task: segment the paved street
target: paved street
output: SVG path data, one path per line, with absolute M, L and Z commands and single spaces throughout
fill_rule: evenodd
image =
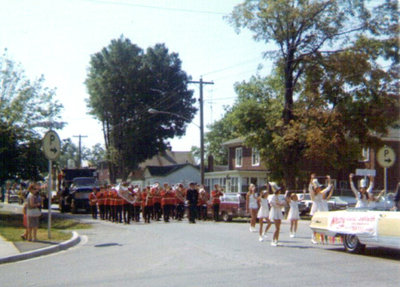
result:
M 93 229 L 78 232 L 83 236 L 82 243 L 72 249 L 48 256 L 0 266 L 1 286 L 320 286 L 398 286 L 400 281 L 400 252 L 387 249 L 368 249 L 366 255 L 353 255 L 345 253 L 342 247 L 315 246 L 310 243 L 310 230 L 307 222 L 301 222 L 298 238 L 293 239 L 289 238 L 287 222 L 282 226 L 281 241 L 283 246 L 277 247 L 270 246 L 271 231 L 268 235 L 269 239 L 265 242 L 258 242 L 258 234 L 249 232 L 249 224 L 201 222 L 193 225 L 186 222 L 179 222 L 124 225 L 96 221 Z M 77 216 L 83 219 L 88 218 L 87 214 Z

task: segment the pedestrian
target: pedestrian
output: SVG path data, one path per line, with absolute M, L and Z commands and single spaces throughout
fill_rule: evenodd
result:
M 257 213 L 257 217 L 259 221 L 259 241 L 261 242 L 266 238 L 266 234 L 271 226 L 273 224 L 272 223 L 269 218 L 269 211 L 270 213 L 268 198 L 271 192 L 270 191 L 270 187 L 268 183 L 267 182 L 266 189 L 261 192 L 259 197 L 258 199 L 259 205 L 259 209 Z M 266 229 L 264 231 L 263 228 L 263 223 L 265 219 L 267 223 Z
M 89 204 L 91 211 L 92 217 L 93 219 L 97 219 L 97 209 L 98 197 L 97 199 L 98 192 L 98 188 L 94 187 L 89 195 Z
M 296 236 L 298 226 L 298 222 L 300 218 L 298 204 L 299 206 L 299 199 L 296 193 L 291 193 L 287 199 L 289 207 L 288 219 L 290 222 L 290 237 L 293 238 Z
M 269 202 L 271 207 L 269 217 L 270 220 L 273 220 L 275 226 L 275 230 L 271 244 L 273 246 L 278 246 L 279 244 L 279 237 L 281 221 L 283 219 L 282 208 L 283 206 L 284 208 L 285 203 L 280 200 L 279 197 L 281 189 L 275 182 L 271 182 L 268 184 L 270 184 L 272 191 L 273 195 L 269 198 Z
M 135 186 L 133 190 L 133 195 L 135 199 L 133 205 L 133 217 L 135 222 L 140 222 L 140 214 L 142 203 L 142 198 L 141 191 L 139 186 Z
M 360 180 L 359 190 L 358 191 L 354 185 L 353 179 L 354 175 L 353 173 L 350 173 L 349 178 L 351 190 L 352 190 L 355 197 L 357 201 L 355 208 L 366 208 L 370 205 L 369 204 L 373 199 L 372 195 L 372 191 L 374 182 L 372 176 L 368 177 L 370 178 L 370 182 L 368 188 L 367 187 L 367 182 L 364 178 Z
M 248 192 L 246 195 L 246 212 L 251 214 L 249 215 L 251 216 L 250 223 L 250 229 L 249 227 L 250 232 L 256 232 L 256 228 L 255 227 L 257 219 L 257 213 L 259 208 L 258 203 L 256 192 L 256 188 L 254 184 L 250 184 Z
M 197 206 L 199 194 L 197 189 L 196 188 L 196 183 L 192 182 L 189 185 L 189 189 L 187 190 L 186 197 L 187 200 L 189 205 L 189 223 L 193 223 L 194 224 L 195 222 L 197 210 Z
M 207 202 L 209 198 L 209 196 L 206 190 L 205 189 L 204 185 L 200 185 L 199 188 L 199 196 L 198 207 L 198 211 L 199 219 L 206 220 L 207 220 Z
M 39 219 L 41 215 L 41 212 L 39 208 L 41 207 L 41 199 L 39 195 L 39 187 L 37 183 L 31 183 L 29 187 L 28 188 L 29 194 L 27 198 L 27 221 L 28 231 L 27 240 L 30 241 L 37 241 L 37 230 L 39 226 Z
M 179 183 L 176 189 L 175 195 L 176 199 L 177 208 L 176 209 L 176 218 L 179 222 L 180 221 L 183 219 L 184 215 L 184 204 L 186 196 L 186 191 L 182 183 Z

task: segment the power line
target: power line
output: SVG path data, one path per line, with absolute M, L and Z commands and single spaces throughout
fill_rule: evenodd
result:
M 113 5 L 126 6 L 142 8 L 158 10 L 167 11 L 177 12 L 190 13 L 201 14 L 220 15 L 227 15 L 227 13 L 221 12 L 212 11 L 200 10 L 185 9 L 179 8 L 173 8 L 156 6 L 137 4 L 118 1 L 97 0 L 86 0 L 84 1 L 90 2 L 104 4 L 109 4 Z

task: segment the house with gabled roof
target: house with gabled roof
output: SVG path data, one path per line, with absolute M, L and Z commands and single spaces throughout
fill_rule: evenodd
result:
M 200 182 L 200 172 L 199 167 L 189 163 L 183 164 L 178 164 L 166 166 L 147 166 L 144 171 L 144 185 L 151 185 L 155 183 L 155 182 L 159 182 L 160 184 L 167 183 L 170 185 L 174 185 L 178 183 L 182 183 L 186 186 L 191 182 Z
M 144 186 L 153 184 L 155 182 L 174 184 L 181 182 L 186 184 L 192 181 L 196 182 L 200 182 L 200 171 L 196 164 L 191 152 L 166 150 L 141 163 L 138 169 L 130 173 L 128 180 L 134 185 Z

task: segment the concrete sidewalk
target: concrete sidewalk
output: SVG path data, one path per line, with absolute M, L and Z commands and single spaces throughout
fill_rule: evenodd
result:
M 80 238 L 78 232 L 72 231 L 72 237 L 68 240 L 63 242 L 41 241 L 32 242 L 26 241 L 21 241 L 13 243 L 6 240 L 0 235 L 0 264 L 24 260 L 64 250 L 76 245 L 80 242 Z M 0 202 L 0 210 L 16 213 L 22 213 L 22 206 L 17 204 L 6 204 Z

